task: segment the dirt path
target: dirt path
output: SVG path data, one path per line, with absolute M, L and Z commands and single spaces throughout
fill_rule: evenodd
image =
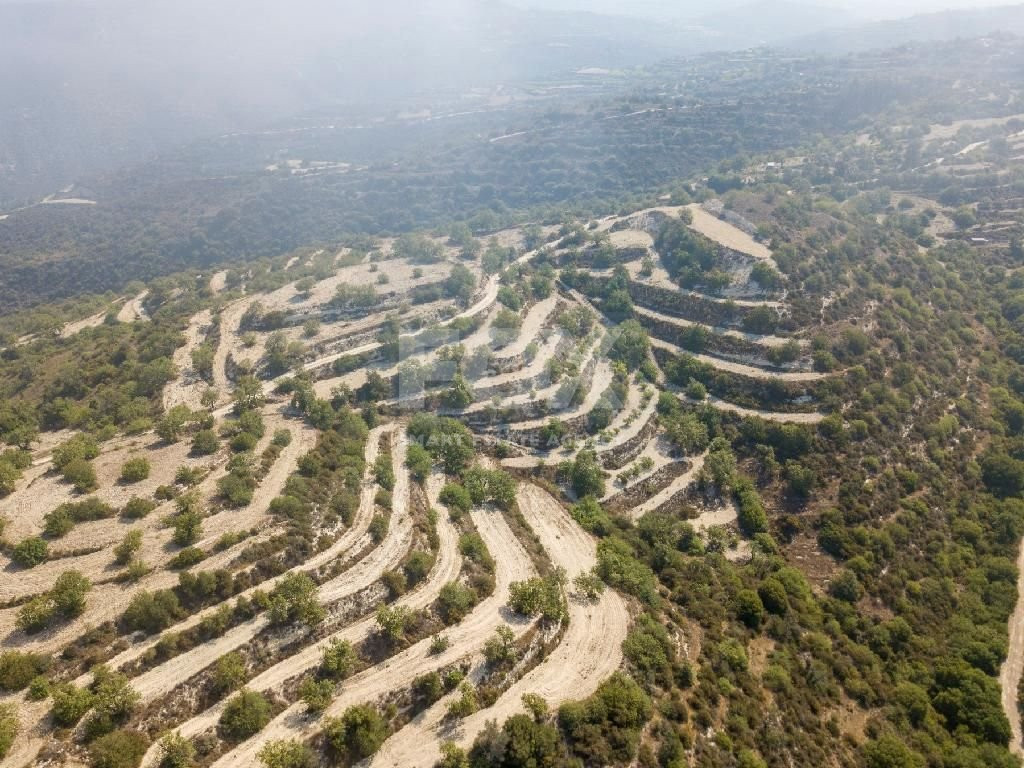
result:
M 723 400 L 709 394 L 706 398 L 706 402 L 717 409 L 734 413 L 746 417 L 757 417 L 767 421 L 782 423 L 807 424 L 811 425 L 819 423 L 825 418 L 825 414 L 818 412 L 798 412 L 792 413 L 767 411 L 743 407 Z M 694 402 L 681 398 L 688 402 Z
M 643 261 L 628 262 L 625 267 L 633 281 L 672 291 L 680 291 L 680 286 L 671 277 L 662 264 L 660 258 L 656 258 L 654 267 L 649 275 L 640 274 L 643 268 Z M 590 270 L 593 275 L 598 270 Z
M 447 702 L 443 700 L 389 739 L 373 759 L 371 765 L 404 768 L 433 766 L 440 756 L 439 748 L 442 740 L 453 740 L 468 747 L 488 721 L 495 720 L 500 724 L 511 716 L 525 711 L 521 697 L 529 692 L 542 696 L 553 709 L 569 700 L 582 699 L 592 694 L 601 682 L 615 672 L 622 663 L 622 646 L 630 624 L 629 614 L 621 597 L 612 590 L 606 590 L 597 602 L 569 600 L 570 622 L 560 644 L 545 660 L 505 691 L 491 707 L 481 710 L 459 722 L 453 729 L 442 728 Z M 519 495 L 520 505 L 525 517 L 556 565 L 565 568 L 570 579 L 596 565 L 596 547 L 593 540 L 572 520 L 554 498 L 535 486 L 524 485 Z
M 495 356 L 499 359 L 503 359 L 521 354 L 531 342 L 536 340 L 538 335 L 549 319 L 557 306 L 559 297 L 554 291 L 551 296 L 533 305 L 528 311 L 522 324 L 518 338 L 508 346 L 497 352 Z
M 108 310 L 104 310 L 83 319 L 67 323 L 62 327 L 59 333 L 60 338 L 65 339 L 69 338 L 88 328 L 98 327 L 103 324 L 108 313 Z
M 360 504 L 350 528 L 329 548 L 311 558 L 301 565 L 291 569 L 287 573 L 298 572 L 316 569 L 353 548 L 363 539 L 373 515 L 373 502 L 376 486 L 371 478 L 370 470 L 379 450 L 380 437 L 384 432 L 392 430 L 393 426 L 380 426 L 369 433 L 364 453 L 367 470 L 364 476 Z M 112 669 L 117 669 L 133 661 L 157 644 L 166 633 L 187 630 L 218 610 L 220 606 L 214 606 L 194 614 L 184 621 L 172 626 L 163 633 L 133 646 L 110 660 L 108 664 Z M 282 574 L 240 594 L 248 597 L 255 589 L 268 590 L 286 574 Z M 87 683 L 90 678 L 86 676 L 75 682 L 80 685 Z
M 52 725 L 49 721 L 49 713 L 52 705 L 49 699 L 38 702 L 28 701 L 24 696 L 20 695 L 15 697 L 11 697 L 8 701 L 16 704 L 19 723 L 19 730 L 10 750 L 0 765 L 6 768 L 27 768 L 36 764 L 36 758 L 52 732 Z
M 596 405 L 613 380 L 611 365 L 608 360 L 600 360 L 596 365 L 587 394 L 583 403 L 577 407 L 567 411 L 549 414 L 543 418 L 509 424 L 509 427 L 519 430 L 536 428 L 546 425 L 554 416 L 563 421 L 589 413 Z
M 701 327 L 713 334 L 729 336 L 753 342 L 768 347 L 782 346 L 794 339 L 770 335 L 757 335 L 736 330 L 702 324 L 671 315 L 664 314 L 635 304 L 634 310 L 637 314 L 684 328 Z M 807 343 L 797 339 L 798 343 L 806 344 Z
M 689 458 L 691 465 L 687 470 L 677 477 L 667 486 L 659 492 L 631 510 L 629 514 L 630 519 L 635 523 L 645 514 L 656 509 L 670 499 L 677 493 L 689 487 L 696 479 L 703 467 L 706 453 Z
M 382 573 L 400 563 L 411 543 L 412 533 L 412 521 L 407 509 L 408 495 L 408 471 L 403 471 L 406 442 L 400 434 L 397 438 L 394 460 L 396 467 L 396 483 L 393 494 L 394 508 L 388 532 L 381 544 L 344 573 L 321 586 L 318 596 L 322 603 L 343 599 L 358 592 L 374 583 Z M 264 613 L 232 629 L 224 635 L 176 657 L 134 679 L 131 684 L 141 696 L 144 702 L 168 693 L 183 681 L 198 673 L 214 662 L 222 655 L 247 643 L 269 626 L 269 620 Z M 269 588 L 265 583 L 264 591 Z
M 654 243 L 654 239 L 652 235 L 645 231 L 634 229 L 626 229 L 609 233 L 609 240 L 611 244 L 617 248 L 629 248 L 634 247 L 653 248 Z
M 617 448 L 637 436 L 645 427 L 657 408 L 658 400 L 658 391 L 652 387 L 649 398 L 646 405 L 642 405 L 643 391 L 634 381 L 630 386 L 626 404 L 610 425 L 610 429 L 619 428 L 612 439 L 606 443 L 598 443 L 598 454 Z M 624 423 L 628 418 L 633 418 L 629 424 Z M 639 412 L 634 416 L 632 412 L 639 408 Z
M 482 601 L 463 621 L 444 632 L 450 642 L 449 649 L 439 654 L 430 654 L 430 638 L 423 640 L 378 666 L 366 670 L 345 682 L 339 695 L 327 709 L 325 716 L 338 716 L 353 704 L 374 701 L 394 690 L 405 687 L 417 676 L 449 665 L 468 655 L 477 653 L 503 619 L 520 635 L 531 623 L 509 613 L 506 607 L 510 583 L 528 578 L 534 573 L 528 556 L 499 512 L 476 509 L 471 513 L 477 529 L 496 561 L 496 583 L 494 593 Z M 311 721 L 306 717 L 304 704 L 295 704 L 284 711 L 262 731 L 214 764 L 217 768 L 251 766 L 261 745 L 274 739 L 311 736 L 322 725 L 318 720 Z
M 227 280 L 227 270 L 221 270 L 212 275 L 209 282 L 210 289 L 215 295 L 221 292 L 225 289 Z
M 54 652 L 81 633 L 81 628 L 117 619 L 135 594 L 142 590 L 152 590 L 171 587 L 177 583 L 177 573 L 162 569 L 175 553 L 175 549 L 168 547 L 172 534 L 171 529 L 160 527 L 161 511 L 157 509 L 143 520 L 131 523 L 115 519 L 84 524 L 86 528 L 93 526 L 97 542 L 118 540 L 130 527 L 143 530 L 142 559 L 155 570 L 133 585 L 111 582 L 96 584 L 88 596 L 85 613 L 73 622 L 37 635 L 27 636 L 15 631 L 16 608 L 0 610 L 0 636 L 5 636 L 5 643 L 40 652 Z M 245 508 L 223 510 L 203 519 L 203 538 L 196 546 L 209 550 L 223 534 L 261 526 L 269 522 L 267 512 L 271 501 L 280 493 L 299 458 L 315 444 L 316 431 L 306 425 L 267 418 L 268 432 L 262 442 L 269 443 L 273 428 L 286 423 L 292 432 L 292 440 L 258 486 L 251 503 Z M 98 553 L 53 561 L 51 568 L 40 571 L 38 583 L 32 572 L 18 571 L 15 578 L 31 585 L 33 594 L 53 586 L 49 580 L 64 570 L 77 568 L 94 580 L 112 576 L 116 570 L 108 547 Z M 197 566 L 197 570 L 209 570 L 225 563 L 250 542 L 243 541 L 226 551 L 212 556 Z M 223 466 L 205 478 L 198 488 L 205 499 L 216 486 L 216 479 L 225 472 Z
M 214 388 L 218 390 L 220 402 L 224 402 L 229 399 L 232 387 L 227 375 L 227 359 L 230 353 L 242 348 L 239 330 L 242 317 L 254 299 L 244 299 L 227 305 L 222 311 L 220 317 L 220 337 L 214 357 L 213 368 Z
M 540 379 L 546 372 L 546 365 L 565 336 L 561 332 L 551 333 L 547 341 L 540 345 L 535 358 L 525 367 L 505 373 L 482 378 L 472 383 L 478 398 L 483 397 L 488 390 L 498 388 L 510 383 L 534 379 Z
M 624 470 L 636 465 L 642 459 L 650 459 L 652 463 L 649 469 L 629 480 L 624 486 L 615 482 L 608 483 L 606 493 L 600 500 L 604 502 L 621 493 L 630 489 L 649 478 L 661 469 L 674 461 L 672 454 L 674 449 L 664 434 L 657 434 L 644 446 L 644 450 L 617 472 Z
M 655 338 L 650 338 L 651 346 L 668 351 L 676 355 L 687 355 L 718 370 L 754 379 L 765 380 L 773 379 L 782 381 L 801 382 L 818 381 L 829 375 L 824 373 L 812 371 L 775 371 L 744 364 L 705 354 L 691 352 L 668 342 Z
M 246 685 L 252 690 L 265 691 L 279 687 L 289 680 L 315 667 L 320 661 L 323 649 L 333 640 L 344 639 L 355 644 L 369 636 L 376 626 L 375 616 L 369 616 L 332 635 L 308 646 L 253 678 Z M 457 578 L 461 565 L 461 558 L 458 552 L 458 533 L 449 519 L 443 516 L 437 521 L 440 544 L 436 561 L 427 579 L 396 602 L 413 610 L 425 608 L 434 601 L 444 584 Z M 271 738 L 275 724 L 283 724 L 296 720 L 304 724 L 308 721 L 300 715 L 306 705 L 297 702 L 287 709 L 260 733 L 220 759 L 215 765 L 256 765 L 255 756 L 262 744 Z M 226 704 L 226 699 L 185 723 L 177 731 L 189 738 L 214 726 Z M 434 501 L 443 484 L 443 478 L 435 474 L 428 484 L 428 496 Z M 355 690 L 358 683 L 371 669 L 346 681 L 344 688 L 346 692 Z M 403 666 L 400 672 L 404 680 L 412 673 Z M 143 765 L 151 764 L 150 758 L 155 758 L 152 748 Z M 400 488 L 396 483 L 395 494 L 396 502 Z M 404 475 L 408 478 L 408 472 L 400 472 L 399 476 Z
M 183 404 L 194 410 L 201 408 L 200 397 L 207 386 L 206 382 L 199 378 L 193 371 L 191 354 L 200 344 L 212 322 L 211 310 L 204 310 L 191 318 L 185 333 L 186 341 L 185 345 L 176 349 L 173 355 L 173 361 L 178 374 L 177 378 L 166 385 L 163 397 L 164 409 L 168 410 L 176 405 Z
M 117 315 L 117 320 L 122 323 L 128 323 L 143 320 L 147 320 L 148 316 L 144 308 L 143 304 L 150 291 L 145 290 L 124 304 Z
M 937 124 L 931 125 L 928 133 L 923 137 L 922 142 L 927 143 L 935 140 L 952 138 L 963 128 L 984 128 L 996 125 L 1000 125 L 1014 119 L 1024 119 L 1024 113 L 995 118 L 985 118 L 967 119 L 952 121 L 949 125 Z
M 1024 670 L 1024 540 L 1022 540 L 1017 561 L 1018 576 L 1017 583 L 1018 598 L 1009 622 L 1009 644 L 1006 658 L 1000 670 L 999 680 L 1001 688 L 1001 700 L 1003 709 L 1010 723 L 1011 733 L 1009 748 L 1016 756 L 1024 755 L 1022 744 L 1022 729 L 1021 716 L 1018 706 L 1018 685 Z

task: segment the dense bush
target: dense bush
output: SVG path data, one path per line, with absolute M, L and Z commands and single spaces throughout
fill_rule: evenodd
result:
M 324 724 L 323 733 L 331 749 L 338 758 L 351 764 L 372 756 L 380 747 L 388 735 L 387 723 L 374 707 L 366 705 L 355 705 L 346 710 L 340 718 L 327 719 Z
M 145 457 L 138 457 L 127 460 L 122 466 L 120 474 L 120 480 L 124 483 L 136 483 L 148 478 L 151 470 L 150 462 Z
M 94 768 L 136 768 L 140 763 L 147 750 L 148 742 L 144 735 L 134 731 L 118 730 L 100 737 L 89 745 L 90 765 Z
M 46 560 L 48 556 L 48 547 L 46 542 L 40 538 L 36 537 L 32 537 L 22 541 L 11 550 L 11 558 L 14 562 L 23 567 L 30 568 L 40 564 Z
M 271 716 L 271 709 L 270 704 L 262 694 L 243 688 L 236 696 L 231 699 L 225 707 L 219 719 L 218 727 L 221 734 L 227 739 L 234 741 L 241 741 L 248 738 L 263 729 L 270 720 Z

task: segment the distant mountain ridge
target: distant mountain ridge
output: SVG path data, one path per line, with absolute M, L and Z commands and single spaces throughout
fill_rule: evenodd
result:
M 911 42 L 925 42 L 977 37 L 992 34 L 1024 35 L 1024 4 L 975 9 L 963 9 L 916 15 L 904 19 L 833 28 L 806 35 L 795 36 L 781 43 L 784 47 L 806 52 L 835 53 L 847 53 L 891 47 Z

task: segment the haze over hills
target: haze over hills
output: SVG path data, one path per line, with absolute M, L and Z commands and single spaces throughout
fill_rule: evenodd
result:
M 0 4 L 0 206 L 7 209 L 192 140 L 227 132 L 267 128 L 300 114 L 357 113 L 361 106 L 399 108 L 414 95 L 419 106 L 441 96 L 460 109 L 479 109 L 479 102 L 457 102 L 471 89 L 566 77 L 582 68 L 613 69 L 647 65 L 664 58 L 782 43 L 818 50 L 889 45 L 911 35 L 931 39 L 1021 27 L 1015 9 L 974 10 L 880 26 L 854 27 L 863 12 L 820 3 L 726 2 L 709 14 L 706 3 L 667 4 L 654 0 L 633 4 L 607 2 L 589 6 L 553 3 L 542 9 L 482 0 L 395 1 L 385 15 L 369 0 L 341 3 L 307 0 L 289 4 L 242 1 L 159 3 L 149 0 L 6 0 Z M 650 23 L 672 9 L 674 21 Z
M 0 202 L 45 194 L 81 176 L 130 161 L 197 136 L 264 125 L 297 112 L 348 104 L 385 104 L 438 89 L 454 95 L 470 87 L 530 79 L 590 66 L 619 67 L 646 63 L 686 50 L 677 36 L 638 21 L 583 14 L 518 10 L 502 4 L 462 0 L 428 3 L 397 0 L 385 16 L 371 2 L 337 3 L 309 0 L 289 4 L 248 2 L 180 3 L 57 0 L 51 3 L 10 3 L 0 7 Z
M 565 10 L 591 11 L 596 13 L 630 15 L 642 18 L 684 20 L 698 19 L 714 12 L 728 12 L 749 4 L 749 0 L 722 0 L 711 7 L 703 0 L 510 0 L 514 4 L 524 7 Z M 997 0 L 816 0 L 812 5 L 854 14 L 863 20 L 891 19 L 951 9 L 974 9 L 1005 4 Z
M 856 25 L 837 26 L 783 41 L 783 45 L 801 50 L 821 52 L 854 52 L 889 47 L 911 42 L 967 38 L 991 34 L 1024 34 L 1024 5 L 1007 5 L 989 8 L 962 9 L 923 14 L 903 19 L 889 20 Z

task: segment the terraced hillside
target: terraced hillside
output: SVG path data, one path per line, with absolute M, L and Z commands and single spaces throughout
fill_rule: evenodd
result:
M 1011 617 L 1017 548 L 1024 533 L 1020 345 L 1020 246 L 1008 191 L 970 208 L 951 193 L 928 197 L 940 172 L 890 174 L 900 190 L 875 189 L 874 165 L 892 164 L 915 138 L 895 132 L 882 142 L 851 137 L 799 157 L 727 168 L 747 180 L 721 195 L 703 176 L 647 209 L 497 231 L 479 239 L 468 228 L 299 249 L 249 266 L 163 278 L 92 303 L 56 333 L 12 340 L 0 358 L 0 382 L 11 396 L 0 407 L 0 513 L 5 521 L 0 578 L 0 739 L 5 765 L 188 766 L 723 766 L 1011 766 L 1021 727 L 1016 701 L 1023 643 Z M 980 153 L 1010 127 L 965 128 L 955 141 L 940 129 L 922 144 L 925 162 Z M 829 176 L 833 155 L 864 176 L 846 184 Z M 977 169 L 972 185 L 992 184 L 995 163 Z M 975 164 L 953 159 L 938 164 L 970 173 Z
M 71 427 L 28 445 L 23 470 L 0 505 L 10 546 L 0 578 L 2 665 L 24 669 L 20 683 L 8 683 L 20 728 L 4 764 L 82 760 L 102 749 L 144 753 L 143 765 L 172 765 L 180 752 L 203 764 L 249 766 L 286 748 L 349 756 L 345 723 L 360 713 L 388 733 L 374 765 L 432 765 L 451 741 L 468 748 L 489 722 L 519 713 L 539 695 L 551 706 L 590 696 L 623 665 L 622 644 L 635 617 L 634 596 L 598 589 L 601 556 L 578 508 L 599 501 L 625 526 L 652 511 L 692 517 L 697 535 L 729 539 L 729 557 L 750 557 L 749 528 L 737 523 L 738 504 L 707 468 L 716 446 L 678 435 L 680 420 L 705 409 L 803 425 L 824 419 L 817 388 L 835 374 L 812 371 L 804 330 L 786 322 L 785 284 L 765 246 L 701 208 L 676 206 L 565 226 L 503 231 L 484 241 L 409 236 L 330 251 L 303 251 L 278 261 L 267 271 L 208 275 L 186 289 L 156 286 L 120 303 L 116 321 L 140 326 L 173 310 L 181 331 L 167 380 L 154 395 L 163 415 L 111 439 Z M 60 334 L 66 340 L 110 328 L 103 311 Z

